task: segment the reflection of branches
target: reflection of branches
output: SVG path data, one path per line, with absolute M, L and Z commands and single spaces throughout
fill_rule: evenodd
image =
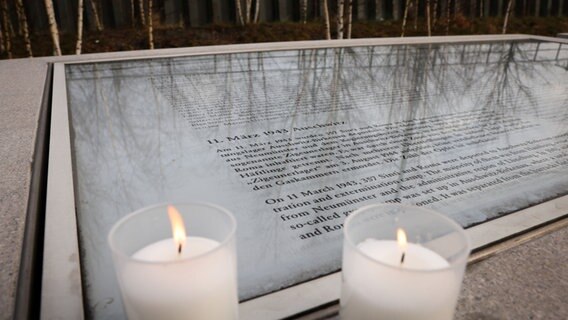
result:
M 526 83 L 530 79 L 535 77 L 535 69 L 534 64 L 528 63 L 517 63 L 516 59 L 524 60 L 529 59 L 525 51 L 519 50 L 516 43 L 493 45 L 488 50 L 494 50 L 494 54 L 498 54 L 499 58 L 496 66 L 491 65 L 491 67 L 484 70 L 478 78 L 478 82 L 483 91 L 488 92 L 480 97 L 482 114 L 495 114 L 492 122 L 483 121 L 482 125 L 491 125 L 492 123 L 501 121 L 506 114 L 512 115 L 520 111 L 519 108 L 526 105 L 532 106 L 536 110 L 538 105 L 533 95 L 533 88 Z M 519 105 L 519 101 L 524 102 Z M 524 103 L 527 100 L 529 104 Z

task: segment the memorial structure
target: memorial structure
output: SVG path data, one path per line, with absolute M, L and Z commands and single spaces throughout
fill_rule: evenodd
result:
M 477 248 L 567 214 L 561 207 L 545 212 L 526 209 L 568 194 L 568 43 L 530 36 L 493 37 L 338 41 L 188 49 L 164 56 L 56 62 L 54 66 L 49 177 L 46 207 L 45 250 L 42 309 L 54 315 L 61 302 L 94 319 L 122 318 L 123 312 L 106 238 L 113 224 L 128 213 L 150 204 L 196 200 L 215 203 L 230 209 L 237 218 L 238 285 L 245 319 L 253 313 L 245 311 L 268 303 L 272 295 L 310 286 L 317 295 L 337 280 L 341 259 L 343 221 L 354 209 L 376 202 L 418 204 L 442 212 L 469 230 Z M 290 308 L 290 299 L 268 317 L 282 317 L 337 299 L 334 291 Z M 508 218 L 506 231 L 490 226 Z M 78 288 L 84 297 L 69 294 Z M 62 296 L 74 301 L 60 302 Z M 57 291 L 57 300 L 48 294 Z
M 235 212 L 238 220 L 239 287 L 241 300 L 247 300 L 337 271 L 340 267 L 342 222 L 354 209 L 375 202 L 409 203 L 441 210 L 466 228 L 562 195 L 568 192 L 568 132 L 566 127 L 568 95 L 568 45 L 530 41 L 493 42 L 349 47 L 221 54 L 171 58 L 68 65 L 66 73 L 76 184 L 79 234 L 88 309 L 94 318 L 107 318 L 122 313 L 105 239 L 112 224 L 125 214 L 151 203 L 197 199 L 218 203 Z

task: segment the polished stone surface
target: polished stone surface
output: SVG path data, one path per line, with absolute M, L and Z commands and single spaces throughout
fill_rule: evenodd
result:
M 20 265 L 21 245 L 23 237 L 33 154 L 36 130 L 46 74 L 47 65 L 43 60 L 21 59 L 12 61 L 0 61 L 0 177 L 0 222 L 0 319 L 10 319 L 14 305 L 15 291 Z
M 531 40 L 483 43 L 385 46 L 244 53 L 77 64 L 66 67 L 76 186 L 77 212 L 86 300 L 94 318 L 120 317 L 122 310 L 105 235 L 120 217 L 152 203 L 198 199 L 216 203 L 234 212 L 238 223 L 239 293 L 243 300 L 309 280 L 341 268 L 341 222 L 354 209 L 375 202 L 401 202 L 437 209 L 466 227 L 568 193 L 568 135 L 566 102 L 568 98 L 568 46 Z

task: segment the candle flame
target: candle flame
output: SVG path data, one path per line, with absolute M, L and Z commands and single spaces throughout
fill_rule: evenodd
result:
M 401 256 L 400 263 L 401 267 L 404 263 L 406 253 L 407 243 L 407 237 L 405 232 L 402 228 L 398 228 L 397 231 L 397 241 L 402 253 Z
M 173 238 L 176 245 L 176 249 L 178 252 L 178 254 L 181 254 L 182 249 L 185 244 L 186 238 L 187 238 L 183 220 L 181 215 L 175 207 L 169 204 L 167 208 L 169 218 L 171 223 Z
M 397 231 L 397 240 L 399 247 L 402 251 L 406 251 L 407 243 L 407 237 L 405 232 L 402 228 L 398 228 Z

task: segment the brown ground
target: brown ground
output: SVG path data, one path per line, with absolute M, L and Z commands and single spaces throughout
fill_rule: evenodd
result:
M 154 30 L 155 48 L 167 48 L 242 43 L 325 39 L 323 22 L 316 21 L 305 24 L 295 23 L 269 23 L 242 27 L 231 25 L 213 25 L 188 29 L 160 26 Z M 143 29 L 108 29 L 102 32 L 87 31 L 84 36 L 83 53 L 135 50 L 148 48 L 147 33 Z M 555 17 L 538 18 L 528 17 L 511 20 L 508 27 L 508 33 L 517 33 L 553 36 L 562 32 L 568 32 L 568 17 L 559 18 Z M 471 20 L 459 17 L 451 22 L 449 35 L 482 34 L 501 34 L 502 18 L 492 18 L 481 20 Z M 382 22 L 355 22 L 353 28 L 353 38 L 385 37 L 399 37 L 401 32 L 401 22 L 391 21 Z M 34 56 L 44 56 L 52 54 L 52 42 L 48 33 L 32 35 L 32 45 Z M 424 20 L 418 20 L 418 29 L 414 29 L 414 20 L 409 20 L 407 26 L 406 36 L 423 36 L 427 34 Z M 74 54 L 75 34 L 62 34 L 61 38 L 63 54 Z M 13 41 L 13 46 L 14 57 L 26 57 L 22 37 L 16 37 Z M 433 35 L 446 35 L 445 23 L 439 22 L 433 30 Z M 0 58 L 7 58 L 6 53 L 1 53 Z

